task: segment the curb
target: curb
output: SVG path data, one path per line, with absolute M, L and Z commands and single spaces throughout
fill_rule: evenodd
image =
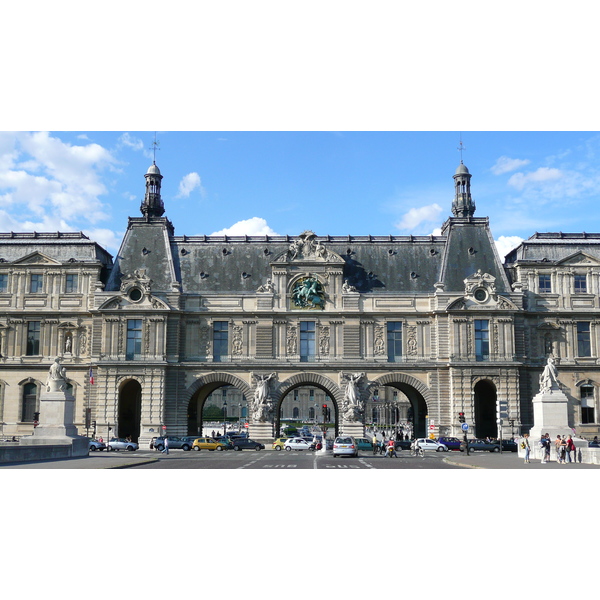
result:
M 102 467 L 105 469 L 122 469 L 132 467 L 159 462 L 158 458 L 154 459 L 144 460 L 132 463 L 110 466 Z

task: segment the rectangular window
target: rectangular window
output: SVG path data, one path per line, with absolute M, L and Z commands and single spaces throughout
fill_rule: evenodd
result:
M 223 362 L 227 361 L 228 355 L 228 322 L 223 322 L 215 321 L 213 324 L 213 362 Z
M 126 354 L 126 360 L 139 360 L 142 356 L 142 319 L 127 319 L 127 331 Z
M 39 274 L 32 274 L 30 277 L 30 293 L 43 293 L 43 275 Z
M 316 322 L 310 322 L 304 321 L 300 323 L 300 362 L 311 362 L 315 360 L 315 348 L 316 326 Z
M 489 361 L 489 320 L 475 320 L 475 352 L 477 361 Z
M 591 357 L 590 329 L 590 322 L 577 322 L 577 339 L 578 357 Z
M 593 386 L 589 386 L 581 386 L 580 390 L 581 400 L 581 420 L 582 424 L 588 424 L 595 423 L 595 411 L 594 390 Z
M 27 323 L 27 339 L 26 356 L 36 356 L 40 354 L 40 330 L 41 322 L 35 321 L 31 321 Z
M 8 275 L 6 274 L 0 274 L 0 293 L 7 293 L 8 291 Z
M 77 293 L 78 289 L 78 274 L 67 274 L 65 284 L 65 293 Z
M 402 322 L 387 322 L 387 340 L 388 362 L 400 362 L 402 358 Z
M 587 293 L 587 275 L 574 275 L 574 293 Z
M 539 293 L 551 293 L 551 276 L 549 275 L 539 275 Z

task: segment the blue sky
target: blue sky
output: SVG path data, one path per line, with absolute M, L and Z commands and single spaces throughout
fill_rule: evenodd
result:
M 263 234 L 296 235 L 309 228 L 320 235 L 426 235 L 436 232 L 449 215 L 453 196 L 453 174 L 460 161 L 459 142 L 464 142 L 463 158 L 472 175 L 472 193 L 477 206 L 476 216 L 490 216 L 491 229 L 502 253 L 536 231 L 600 231 L 595 219 L 600 193 L 600 134 L 588 132 L 404 132 L 210 131 L 206 132 L 158 131 L 156 161 L 164 177 L 162 191 L 167 213 L 178 234 Z M 0 133 L 0 217 L 3 231 L 54 231 L 81 230 L 115 253 L 130 216 L 139 216 L 139 205 L 144 195 L 144 174 L 153 159 L 154 132 L 81 131 Z

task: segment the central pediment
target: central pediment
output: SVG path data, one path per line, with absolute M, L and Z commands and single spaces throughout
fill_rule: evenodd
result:
M 288 250 L 277 257 L 274 262 L 279 264 L 298 263 L 344 264 L 345 262 L 340 255 L 326 248 L 317 238 L 316 234 L 311 231 L 306 231 L 299 235 L 297 239 L 290 243 Z

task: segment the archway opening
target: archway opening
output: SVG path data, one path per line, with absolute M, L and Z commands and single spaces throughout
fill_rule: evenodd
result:
M 118 436 L 124 438 L 131 437 L 132 441 L 138 442 L 140 431 L 141 407 L 141 386 L 139 382 L 135 380 L 130 380 L 122 386 L 119 393 L 118 408 Z
M 316 384 L 304 384 L 300 383 L 287 390 L 280 400 L 275 418 L 275 436 L 286 436 L 288 431 L 295 429 L 300 431 L 302 427 L 307 427 L 312 432 L 322 431 L 324 426 L 331 431 L 333 436 L 337 436 L 339 428 L 339 418 L 337 404 L 326 388 Z
M 187 431 L 188 435 L 212 435 L 214 430 L 215 438 L 230 430 L 245 431 L 245 425 L 248 421 L 249 409 L 246 397 L 241 390 L 226 382 L 213 382 L 202 387 L 191 398 L 188 407 L 188 414 Z
M 400 382 L 391 382 L 384 385 L 374 386 L 370 398 L 366 401 L 365 414 L 365 424 L 384 432 L 386 436 L 392 435 L 399 439 L 427 437 L 426 422 L 428 414 L 427 405 L 422 395 L 414 388 L 408 384 Z
M 474 388 L 474 402 L 475 434 L 477 438 L 497 438 L 498 434 L 498 427 L 496 421 L 496 412 L 497 394 L 495 385 L 490 380 L 482 380 L 477 383 Z

